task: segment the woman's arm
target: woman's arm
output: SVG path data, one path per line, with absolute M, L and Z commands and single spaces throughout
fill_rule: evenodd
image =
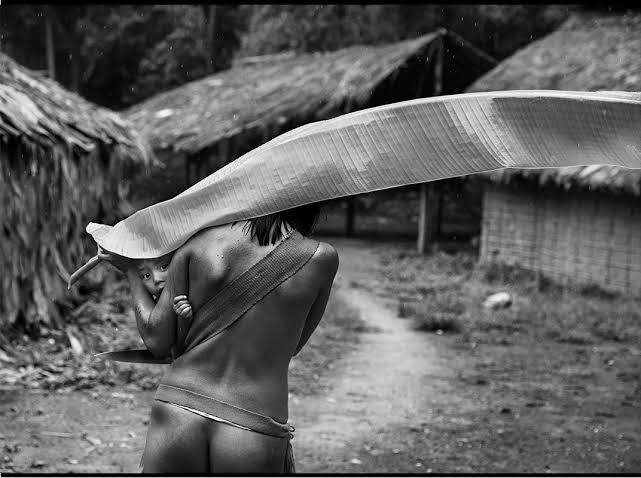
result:
M 338 255 L 335 250 L 331 245 L 322 242 L 318 254 L 319 273 L 324 279 L 318 295 L 311 307 L 305 322 L 298 344 L 293 355 L 297 355 L 307 342 L 318 325 L 325 311 L 333 283 L 334 278 L 338 268 L 339 262 Z

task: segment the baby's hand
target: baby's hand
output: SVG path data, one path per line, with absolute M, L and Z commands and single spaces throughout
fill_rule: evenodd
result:
M 187 299 L 186 295 L 175 296 L 174 300 L 173 307 L 178 317 L 185 319 L 191 319 L 193 314 L 192 308 Z
M 177 341 L 172 347 L 171 352 L 172 360 L 174 360 L 181 354 L 184 349 L 184 343 L 190 326 L 193 313 L 192 308 L 185 295 L 174 296 L 173 307 L 177 317 L 184 320 L 178 320 L 176 325 L 177 327 L 176 333 L 177 337 Z

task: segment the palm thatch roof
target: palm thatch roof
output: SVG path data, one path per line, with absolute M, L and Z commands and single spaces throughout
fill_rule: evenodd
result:
M 242 59 L 230 69 L 157 95 L 127 110 L 125 114 L 149 140 L 154 149 L 190 154 L 194 154 L 219 142 L 243 134 L 243 143 L 254 133 L 263 141 L 306 122 L 327 118 L 364 107 L 434 94 L 435 82 L 433 73 L 439 47 L 443 49 L 442 93 L 459 92 L 473 80 L 496 64 L 494 60 L 451 32 L 443 29 L 418 38 L 381 46 L 355 46 L 331 52 L 304 54 L 289 53 Z
M 641 91 L 641 13 L 614 14 L 578 13 L 571 17 L 554 32 L 520 50 L 473 83 L 466 91 L 471 92 L 522 89 L 538 89 L 592 91 L 604 90 Z M 542 186 L 557 186 L 565 188 L 581 187 L 637 195 L 641 194 L 641 171 L 605 165 L 539 170 L 508 169 L 498 170 L 486 175 L 491 181 L 502 184 L 508 184 L 514 181 L 538 184 Z
M 55 81 L 22 66 L 4 54 L 0 53 L 0 137 L 4 143 L 10 140 L 19 140 L 26 146 L 39 148 L 48 154 L 61 153 L 66 156 L 69 152 L 85 156 L 100 147 L 111 149 L 125 161 L 142 164 L 149 163 L 151 159 L 147 145 L 132 129 L 131 125 L 114 112 L 94 105 L 75 94 L 65 89 Z
M 153 159 L 152 151 L 143 138 L 134 132 L 131 125 L 113 112 L 90 103 L 64 88 L 56 82 L 24 67 L 5 55 L 0 53 L 0 204 L 0 271 L 0 326 L 21 319 L 31 323 L 36 320 L 48 321 L 57 311 L 54 302 L 64 296 L 66 272 L 87 257 L 91 244 L 84 231 L 86 223 L 99 217 L 115 219 L 127 191 L 127 180 L 131 173 L 149 165 Z

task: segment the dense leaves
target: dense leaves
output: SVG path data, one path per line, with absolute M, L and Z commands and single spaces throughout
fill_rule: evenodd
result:
M 252 10 L 247 31 L 242 40 L 242 53 L 246 55 L 266 54 L 291 49 L 303 51 L 331 50 L 359 43 L 374 43 L 395 41 L 418 36 L 442 27 L 450 28 L 485 51 L 498 58 L 503 58 L 521 46 L 547 33 L 561 22 L 574 7 L 567 5 L 497 5 L 407 4 L 379 5 L 261 5 Z
M 13 5 L 3 7 L 0 18 L 2 30 L 1 46 L 4 51 L 32 69 L 47 71 L 45 26 L 47 21 L 52 21 L 54 37 L 53 45 L 56 68 L 55 78 L 69 88 L 78 90 L 87 98 L 97 103 L 116 109 L 128 106 L 156 93 L 229 66 L 233 52 L 238 44 L 241 27 L 237 6 L 216 6 L 213 29 L 208 28 L 208 9 L 191 5 L 104 5 L 74 6 Z M 207 36 L 211 30 L 214 36 L 210 46 Z
M 91 9 L 91 14 L 86 20 L 88 33 L 83 44 L 83 56 L 88 60 L 84 92 L 89 99 L 118 108 L 130 105 L 164 90 L 204 76 L 209 72 L 227 68 L 230 64 L 232 51 L 237 42 L 234 31 L 229 28 L 235 23 L 234 8 L 217 7 L 216 24 L 227 25 L 215 37 L 215 48 L 213 52 L 208 51 L 206 37 L 207 30 L 206 19 L 200 7 L 182 5 L 128 6 L 121 5 L 110 7 L 107 15 L 102 15 L 95 9 Z
M 124 108 L 169 88 L 229 67 L 234 57 L 261 55 L 291 50 L 308 52 L 329 51 L 356 44 L 381 44 L 415 37 L 444 26 L 451 29 L 482 49 L 500 59 L 555 28 L 575 7 L 568 5 L 522 5 L 390 4 L 356 5 L 350 4 L 286 5 L 17 5 L 3 6 L 0 16 L 0 48 L 30 68 L 48 71 L 46 26 L 49 22 L 53 35 L 49 48 L 53 50 L 55 78 L 67 87 L 102 105 L 118 109 Z
M 399 40 L 402 35 L 398 28 L 400 10 L 398 5 L 344 5 L 259 5 L 249 12 L 249 25 L 243 38 L 242 55 L 258 55 L 290 50 L 304 51 L 308 52 L 333 50 L 355 44 L 374 44 Z

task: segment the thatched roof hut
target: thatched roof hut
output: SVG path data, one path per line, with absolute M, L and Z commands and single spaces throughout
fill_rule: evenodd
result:
M 641 192 L 641 172 L 607 165 L 538 170 L 506 169 L 493 172 L 485 176 L 489 180 L 484 193 L 481 251 L 481 261 L 498 260 L 521 265 L 564 281 L 597 284 L 603 287 L 639 295 L 641 290 L 641 257 L 637 254 L 641 242 L 641 210 L 638 206 L 638 197 Z M 512 89 L 552 89 L 586 91 L 610 90 L 641 91 L 641 13 L 607 15 L 584 12 L 570 17 L 558 30 L 522 49 L 472 84 L 467 91 L 473 92 Z
M 58 313 L 53 303 L 63 296 L 67 270 L 82 262 L 90 251 L 84 228 L 87 222 L 101 217 L 110 220 L 119 216 L 118 209 L 127 192 L 127 176 L 152 160 L 151 150 L 142 138 L 135 134 L 129 124 L 112 111 L 95 106 L 61 87 L 58 83 L 20 65 L 4 54 L 0 54 L 0 216 L 1 231 L 0 252 L 0 268 L 3 272 L 0 282 L 0 324 L 10 324 L 21 318 L 31 324 L 37 319 L 48 321 Z
M 232 149 L 226 149 L 223 164 L 264 141 L 302 124 L 335 116 L 351 111 L 376 105 L 434 94 L 434 67 L 439 49 L 444 49 L 442 94 L 459 92 L 474 79 L 495 65 L 495 61 L 453 33 L 443 29 L 417 38 L 383 46 L 355 46 L 331 52 L 303 54 L 289 53 L 242 59 L 232 68 L 157 95 L 127 110 L 125 114 L 149 140 L 155 150 L 194 155 L 208 148 L 242 137 L 242 141 L 232 141 Z
M 520 50 L 473 83 L 466 91 L 471 92 L 523 89 L 539 89 L 585 91 L 613 90 L 628 91 L 641 91 L 641 13 L 607 15 L 592 13 L 574 14 L 554 32 Z M 492 181 L 505 184 L 518 180 L 537 182 L 542 185 L 555 185 L 567 188 L 578 187 L 624 192 L 639 195 L 641 191 L 641 171 L 632 171 L 610 166 L 590 166 L 543 170 L 502 169 L 488 175 Z

